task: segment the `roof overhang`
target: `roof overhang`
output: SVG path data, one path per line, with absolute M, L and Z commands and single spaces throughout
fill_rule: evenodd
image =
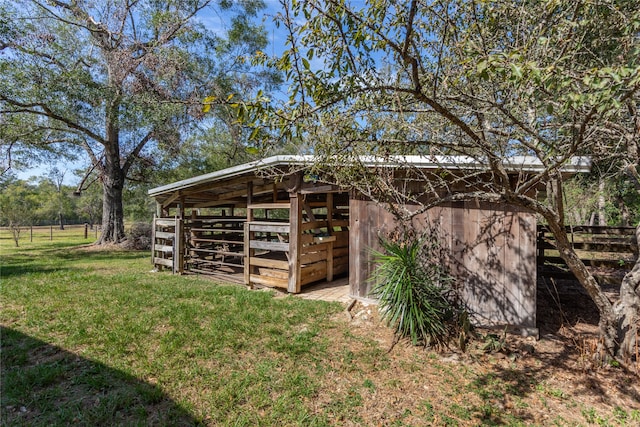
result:
M 313 164 L 316 159 L 314 155 L 279 155 L 194 177 L 151 189 L 147 193 L 152 197 L 183 190 L 208 183 L 212 183 L 268 169 L 282 167 L 299 167 Z M 487 162 L 479 162 L 477 158 L 466 156 L 390 156 L 385 158 L 372 156 L 362 156 L 358 159 L 364 167 L 409 167 L 427 170 L 431 169 L 462 170 L 488 170 Z M 508 173 L 541 173 L 547 168 L 537 157 L 529 156 L 514 156 L 504 160 L 502 164 Z M 565 174 L 588 173 L 591 169 L 591 159 L 587 157 L 572 157 L 561 166 L 561 172 Z

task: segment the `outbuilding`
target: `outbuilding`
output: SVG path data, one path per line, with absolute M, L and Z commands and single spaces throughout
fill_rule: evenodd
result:
M 272 157 L 154 188 L 148 192 L 157 202 L 157 212 L 154 218 L 152 260 L 157 268 L 169 268 L 176 273 L 210 274 L 226 281 L 285 289 L 290 293 L 299 293 L 308 284 L 348 276 L 352 298 L 368 298 L 373 283 L 370 279 L 374 268 L 371 249 L 379 249 L 379 238 L 395 229 L 395 218 L 382 206 L 350 188 L 340 187 L 306 172 L 314 157 L 289 155 Z M 507 325 L 519 328 L 526 333 L 536 333 L 536 214 L 515 206 L 469 200 L 439 205 L 413 217 L 415 229 L 434 228 L 448 260 L 449 268 L 476 323 L 488 326 Z M 464 157 L 432 158 L 408 155 L 401 163 L 425 171 L 469 168 L 482 169 L 476 162 Z M 534 158 L 518 157 L 505 162 L 509 173 L 515 175 L 539 172 L 543 167 Z M 399 163 L 370 157 L 362 162 L 366 167 L 400 168 Z M 589 165 L 581 159 L 576 159 L 562 171 L 569 174 L 589 171 Z

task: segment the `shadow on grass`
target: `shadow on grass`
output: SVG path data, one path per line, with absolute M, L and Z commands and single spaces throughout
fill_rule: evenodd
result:
M 102 364 L 84 358 L 9 328 L 0 329 L 2 346 L 1 357 L 1 388 L 0 411 L 3 426 L 22 425 L 38 426 L 59 425 L 162 425 L 190 426 L 199 424 L 198 420 L 164 394 L 160 388 Z

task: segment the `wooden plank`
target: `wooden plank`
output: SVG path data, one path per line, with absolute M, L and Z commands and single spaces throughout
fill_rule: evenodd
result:
M 162 218 L 158 218 L 156 219 L 156 223 L 158 226 L 169 227 L 175 227 L 175 219 L 171 218 L 172 219 Z
M 326 265 L 327 263 L 326 272 L 326 280 L 330 282 L 333 281 L 334 271 L 334 261 L 333 248 L 333 244 L 332 241 L 329 245 L 327 252 Z
M 339 233 L 334 233 L 334 234 L 336 238 L 334 245 L 334 247 L 339 247 L 348 246 L 349 244 L 349 233 L 347 232 L 341 232 Z
M 576 250 L 583 250 L 593 252 L 611 252 L 615 253 L 628 252 L 633 252 L 634 245 L 632 243 L 618 242 L 573 242 L 572 247 Z M 546 239 L 539 243 L 539 247 L 542 249 L 556 249 L 555 242 L 551 242 Z
M 173 247 L 172 245 L 165 245 L 158 244 L 154 245 L 154 250 L 160 252 L 169 253 L 173 253 L 174 248 Z
M 628 263 L 632 264 L 635 263 L 636 257 L 631 255 L 627 256 L 622 256 L 615 259 L 605 258 L 580 258 L 585 264 L 598 265 L 609 265 L 614 267 L 620 265 L 622 261 L 622 263 Z M 545 263 L 558 264 L 565 264 L 562 258 L 558 256 L 545 256 Z
M 309 221 L 302 224 L 301 229 L 303 232 L 308 230 L 326 228 L 328 227 L 328 221 L 326 220 L 318 220 L 314 221 Z
M 291 204 L 287 203 L 277 202 L 279 203 L 263 203 L 253 204 L 246 206 L 250 209 L 290 209 L 290 205 Z
M 300 240 L 301 245 L 305 246 L 314 243 L 314 235 L 309 233 L 306 233 L 301 235 Z
M 251 259 L 255 254 L 255 250 L 250 247 L 251 240 L 255 237 L 255 233 L 251 232 L 249 227 L 250 223 L 254 219 L 253 214 L 253 210 L 247 207 L 246 212 L 247 218 L 244 227 L 244 269 L 243 273 L 244 277 L 244 282 L 246 286 L 251 287 L 250 277 L 252 273 Z M 247 184 L 247 205 L 251 205 L 253 198 L 253 184 L 251 180 Z
M 327 256 L 327 252 L 328 251 L 325 250 L 321 251 L 306 253 L 301 254 L 301 259 L 300 257 L 301 262 L 304 266 L 304 264 L 314 263 L 322 260 L 326 260 Z
M 311 243 L 301 248 L 301 254 L 311 253 L 321 251 L 326 251 L 329 243 L 316 243 L 318 244 Z
M 181 196 L 181 192 L 179 191 L 177 191 L 168 198 L 166 199 L 162 205 L 163 208 L 165 208 L 172 204 L 175 201 Z
M 301 286 L 307 285 L 307 284 L 323 280 L 325 280 L 326 275 L 326 271 L 320 270 L 319 271 L 315 271 L 309 274 L 308 272 L 302 279 L 301 282 Z
M 315 236 L 313 239 L 313 243 L 315 244 L 328 243 L 332 243 L 336 241 L 336 236 Z
M 180 208 L 181 218 L 176 217 L 176 223 L 175 227 L 176 233 L 176 239 L 174 239 L 175 250 L 173 255 L 174 261 L 174 272 L 177 274 L 182 274 L 184 270 L 184 254 L 183 250 L 185 246 L 184 237 L 184 230 L 182 217 L 184 213 L 183 204 L 181 201 Z
M 239 240 L 212 239 L 204 238 L 192 238 L 191 241 L 194 242 L 214 243 L 227 244 L 231 244 L 240 246 L 244 246 L 244 242 Z
M 246 217 L 242 216 L 238 216 L 226 215 L 223 216 L 219 215 L 211 215 L 207 216 L 205 215 L 201 215 L 191 219 L 191 221 L 195 223 L 200 222 L 204 223 L 229 222 L 246 222 Z
M 334 267 L 338 265 L 347 264 L 348 264 L 349 257 L 347 256 L 342 256 L 338 257 L 334 256 Z
M 338 192 L 345 191 L 334 185 L 321 185 L 317 186 L 307 187 L 300 190 L 300 194 L 320 194 Z
M 301 270 L 303 275 L 307 275 L 313 273 L 313 272 L 322 271 L 326 273 L 326 268 L 327 264 L 326 260 L 322 260 L 314 263 L 304 265 Z
M 332 224 L 333 228 L 342 227 L 347 227 L 349 226 L 349 222 L 348 220 L 340 219 L 334 219 Z
M 301 240 L 302 234 L 301 230 L 302 216 L 302 208 L 303 202 L 298 194 L 290 194 L 290 203 L 291 207 L 290 214 L 290 224 L 291 228 L 289 237 L 290 241 L 288 245 L 289 247 L 289 277 L 287 289 L 289 293 L 299 293 L 301 289 L 301 265 L 300 260 L 302 244 Z
M 337 276 L 347 272 L 349 266 L 347 260 L 347 262 L 339 264 L 334 264 L 334 276 Z
M 153 262 L 154 262 L 154 265 L 160 265 L 168 267 L 173 267 L 173 260 L 171 259 L 158 258 L 156 257 Z
M 214 249 L 194 248 L 190 248 L 191 251 L 198 253 L 202 253 L 218 255 L 226 256 L 231 257 L 238 257 L 243 258 L 244 256 L 244 252 L 239 252 L 220 250 Z
M 520 228 L 520 252 L 522 255 L 522 270 L 528 272 L 521 279 L 522 300 L 524 301 L 524 313 L 530 313 L 528 318 L 524 314 L 522 323 L 525 327 L 536 328 L 537 324 L 537 272 L 536 235 L 535 233 L 537 221 L 536 216 L 532 213 L 522 208 L 517 208 Z
M 249 240 L 249 249 L 260 249 L 272 251 L 286 252 L 290 251 L 291 243 L 281 242 L 273 242 L 257 240 Z
M 326 261 L 327 263 L 326 280 L 330 282 L 333 281 L 334 275 L 334 246 L 336 239 L 335 235 L 330 237 L 334 238 L 329 243 L 327 253 L 327 257 Z M 327 194 L 327 208 L 328 228 L 331 233 L 334 227 L 334 218 L 333 220 L 334 212 L 334 201 L 333 194 Z
M 251 265 L 258 267 L 265 267 L 279 269 L 288 271 L 289 266 L 288 261 L 282 260 L 277 260 L 265 258 L 257 257 L 251 257 Z
M 193 265 L 198 264 L 204 264 L 216 266 L 227 266 L 237 268 L 239 268 L 244 267 L 239 263 L 232 263 L 224 262 L 218 259 L 212 260 L 211 260 L 199 258 L 197 259 L 192 259 L 188 261 L 188 263 Z
M 158 239 L 171 239 L 171 240 L 175 238 L 175 233 L 159 231 L 155 231 L 154 237 Z
M 155 254 L 154 247 L 156 243 L 156 233 L 157 233 L 156 229 L 157 227 L 156 222 L 157 218 L 155 212 L 153 216 L 152 227 L 151 250 L 151 256 L 152 266 Z
M 284 282 L 288 282 L 288 270 L 272 269 L 264 267 L 257 267 L 257 274 L 263 277 L 276 278 L 281 280 Z
M 349 248 L 347 247 L 341 247 L 339 248 L 334 248 L 333 252 L 334 256 L 334 259 L 336 259 L 340 257 L 348 257 L 349 253 Z
M 290 224 L 272 223 L 259 223 L 251 222 L 250 225 L 250 231 L 261 232 L 283 233 L 288 234 L 290 233 Z
M 250 283 L 258 284 L 270 287 L 285 288 L 285 290 L 288 286 L 288 281 L 272 277 L 269 277 L 252 274 L 249 279 Z
M 350 295 L 357 297 L 365 297 L 368 295 L 362 295 L 360 286 L 364 278 L 362 265 L 364 261 L 362 258 L 362 239 L 360 223 L 361 213 L 361 206 L 364 202 L 355 198 L 351 193 L 349 203 L 349 228 L 352 235 L 352 243 L 349 264 L 349 275 Z

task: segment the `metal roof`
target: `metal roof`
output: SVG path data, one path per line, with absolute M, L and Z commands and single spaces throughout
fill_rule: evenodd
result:
M 168 192 L 172 192 L 211 182 L 214 182 L 243 175 L 253 171 L 257 171 L 280 166 L 301 166 L 313 164 L 316 157 L 312 155 L 278 155 L 179 181 L 148 190 L 149 196 L 154 197 Z M 359 159 L 362 165 L 369 167 L 396 167 L 409 166 L 422 169 L 479 170 L 487 168 L 486 164 L 480 163 L 475 158 L 468 156 L 392 156 L 385 158 L 373 156 L 361 156 Z M 508 172 L 526 172 L 533 173 L 545 171 L 545 167 L 537 157 L 529 156 L 515 156 L 504 159 L 503 164 Z M 591 172 L 591 159 L 587 157 L 573 157 L 560 169 L 564 173 L 570 174 Z

